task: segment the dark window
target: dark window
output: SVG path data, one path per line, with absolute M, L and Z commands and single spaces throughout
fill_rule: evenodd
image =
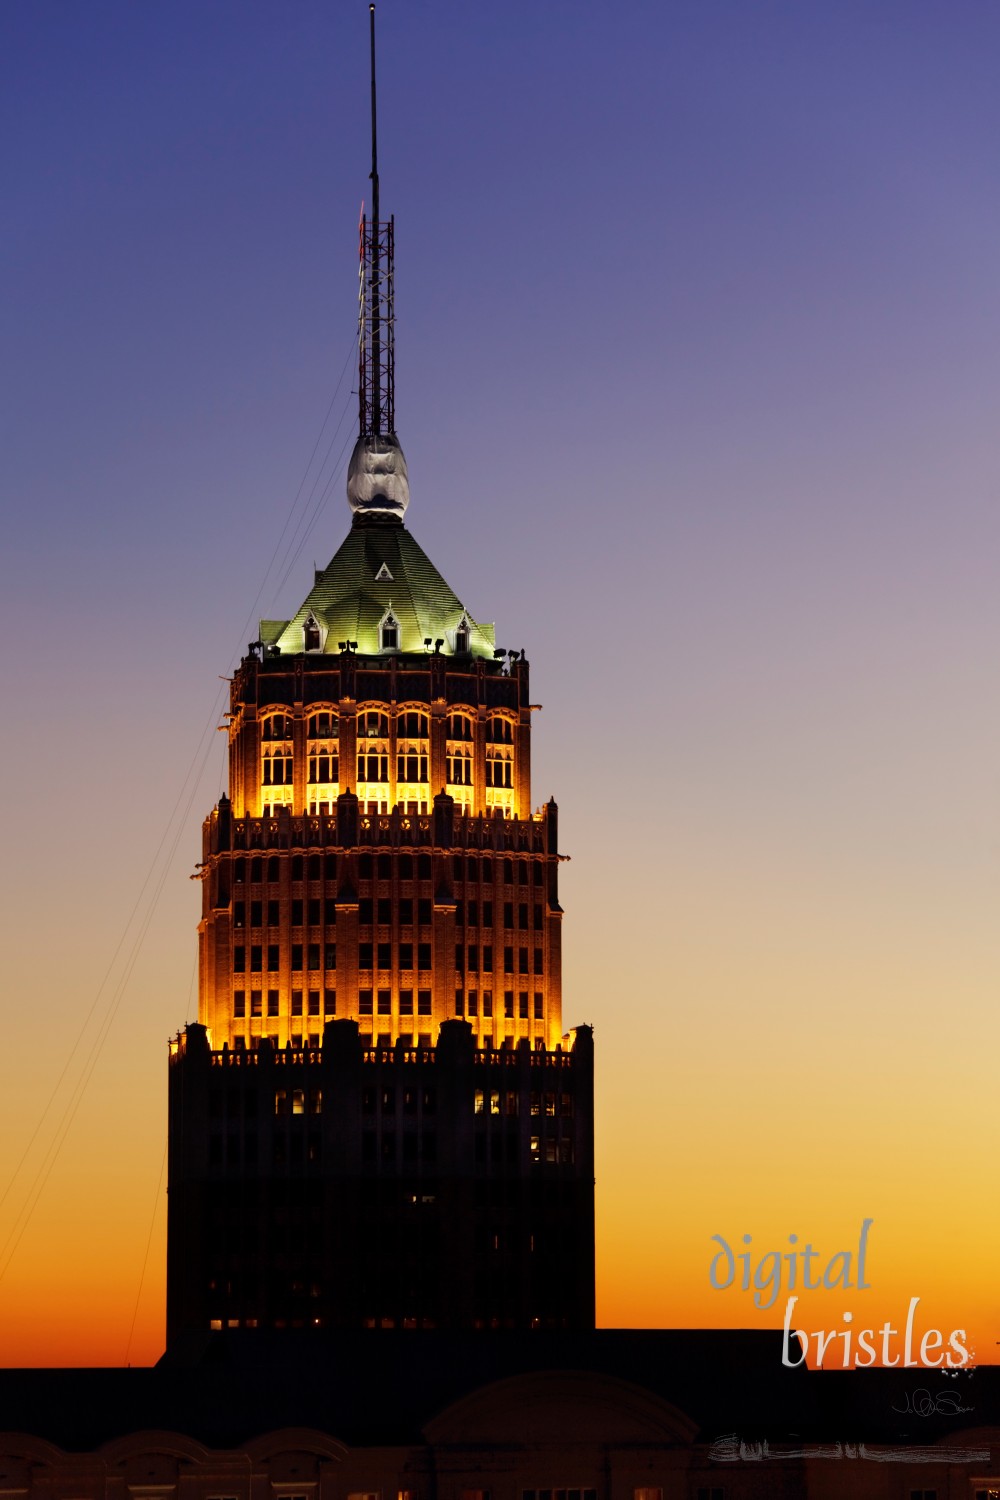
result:
M 533 910 L 533 925 L 536 930 L 542 927 L 542 906 L 539 904 L 535 904 Z
M 513 868 L 513 861 L 509 858 L 505 858 L 503 862 L 503 879 L 505 884 L 512 884 L 514 879 Z
M 536 992 L 533 997 L 534 1013 L 534 1018 L 539 1020 L 543 1018 L 544 1012 L 543 1008 L 544 1004 L 543 994 Z
M 528 1019 L 529 1015 L 528 1005 L 529 997 L 527 992 L 519 992 L 519 1017 L 523 1019 Z
M 373 872 L 373 862 L 372 855 L 366 852 L 361 854 L 358 861 L 359 875 L 361 878 L 370 879 Z
M 518 973 L 525 974 L 529 973 L 528 958 L 528 952 L 526 948 L 520 948 L 518 958 Z
M 245 880 L 245 860 L 239 857 L 234 863 L 234 883 L 243 883 Z
M 327 970 L 335 969 L 337 965 L 337 949 L 336 944 L 327 943 L 325 951 L 325 966 Z
M 391 991 L 384 989 L 378 991 L 377 1000 L 377 1010 L 379 1015 L 387 1015 L 391 1014 Z
M 392 960 L 391 953 L 391 943 L 378 943 L 377 948 L 378 967 L 381 969 L 387 969 L 391 967 Z
M 260 972 L 262 968 L 262 950 L 260 945 L 252 945 L 250 950 L 251 954 L 251 972 Z
M 431 1015 L 431 992 L 428 990 L 418 990 L 418 1015 Z
M 369 942 L 364 943 L 360 943 L 358 947 L 358 958 L 359 968 L 363 970 L 371 970 L 373 966 L 373 945 Z
M 371 925 L 373 918 L 373 902 L 371 898 L 361 898 L 359 902 L 359 923 L 363 925 Z
M 369 1016 L 373 1014 L 373 992 L 370 990 L 359 990 L 359 1014 Z
M 325 874 L 327 879 L 335 878 L 337 873 L 337 856 L 333 853 L 327 853 L 325 856 Z
M 274 883 L 278 882 L 280 875 L 280 862 L 277 856 L 270 856 L 267 861 L 267 879 L 268 883 Z M 257 879 L 260 878 L 258 873 Z
M 456 1016 L 460 1016 L 464 1015 L 464 992 L 460 989 L 455 991 L 455 1012 Z
M 244 990 L 239 990 L 234 992 L 234 1017 L 244 1017 L 246 1013 L 246 998 Z
M 303 949 L 301 944 L 293 944 L 291 952 L 291 966 L 293 971 L 301 971 L 303 966 Z
M 311 926 L 319 925 L 321 920 L 321 904 L 319 898 L 310 898 L 308 902 L 308 921 Z
M 267 995 L 267 1015 L 270 1017 L 276 1017 L 279 1013 L 279 990 L 268 990 Z
M 254 989 L 251 993 L 251 1016 L 259 1018 L 262 1014 L 262 992 Z
M 420 853 L 418 856 L 418 878 L 422 880 L 432 878 L 432 863 L 430 855 L 426 853 Z
M 418 898 L 418 923 L 421 925 L 428 925 L 431 921 L 431 902 L 430 898 Z
M 513 928 L 513 902 L 507 901 L 503 905 L 504 919 L 504 924 L 505 928 Z
M 543 957 L 543 951 L 540 947 L 533 950 L 533 971 L 535 975 L 540 975 L 544 972 Z
M 325 899 L 325 921 L 327 925 L 335 925 L 336 921 L 336 901 L 332 898 Z
M 408 854 L 400 854 L 398 857 L 398 872 L 400 879 L 411 879 L 413 874 L 413 864 L 412 855 Z
M 520 903 L 518 907 L 518 927 L 522 930 L 527 929 L 528 925 L 528 908 L 527 903 Z
M 431 945 L 426 943 L 422 943 L 418 945 L 418 969 L 423 970 L 429 970 L 431 967 Z
M 279 914 L 280 910 L 278 901 L 273 899 L 268 901 L 267 906 L 267 925 L 271 927 L 279 925 L 280 918 Z
M 483 1003 L 483 1013 L 484 1017 L 492 1017 L 493 1013 L 493 1002 L 492 991 L 483 991 L 482 999 Z
M 307 957 L 308 963 L 309 970 L 318 970 L 320 967 L 320 946 L 316 943 L 310 943 L 308 947 Z
M 399 922 L 404 925 L 408 925 L 412 924 L 413 916 L 413 905 L 412 898 L 401 898 L 398 904 Z
M 303 919 L 303 903 L 302 899 L 294 899 L 291 904 L 291 921 L 293 926 L 301 926 Z
M 291 997 L 291 1015 L 294 1017 L 303 1015 L 303 992 L 300 990 L 293 990 Z
M 380 924 L 386 925 L 392 922 L 392 903 L 390 899 L 386 898 L 379 898 L 377 905 L 377 919 Z
M 279 945 L 276 944 L 272 945 L 268 945 L 268 959 L 267 966 L 270 973 L 278 970 L 280 966 L 280 952 Z
M 303 858 L 300 854 L 292 857 L 291 866 L 291 879 L 294 881 L 301 881 L 303 877 Z
M 510 946 L 505 946 L 504 951 L 504 973 L 514 973 L 513 948 Z
M 233 968 L 234 972 L 239 973 L 245 972 L 245 948 L 241 945 L 235 947 L 233 951 Z
M 308 878 L 311 880 L 317 880 L 321 878 L 321 857 L 317 854 L 313 854 L 308 857 Z
M 413 959 L 413 947 L 412 943 L 401 943 L 399 946 L 399 968 L 406 970 L 412 969 Z
M 328 989 L 324 993 L 324 1011 L 327 1016 L 336 1014 L 336 991 Z
M 462 944 L 457 944 L 455 950 L 455 968 L 461 972 L 464 968 L 464 950 Z
M 483 972 L 489 973 L 493 973 L 493 949 L 492 945 L 484 945 L 483 950 Z
M 413 1015 L 413 993 L 411 989 L 400 990 L 399 997 L 399 1009 L 400 1015 Z
M 250 879 L 252 883 L 257 883 L 261 881 L 262 877 L 261 873 L 262 863 L 260 857 L 255 857 L 251 860 L 250 871 Z
M 513 1018 L 514 1014 L 514 999 L 513 992 L 504 992 L 504 1015 L 508 1018 Z
M 468 946 L 468 969 L 472 972 L 478 972 L 478 946 L 474 944 Z
M 485 927 L 492 927 L 493 923 L 493 905 L 492 901 L 484 901 L 482 909 L 482 925 Z
M 318 990 L 312 990 L 308 992 L 308 1015 L 317 1017 L 320 1013 L 320 995 Z

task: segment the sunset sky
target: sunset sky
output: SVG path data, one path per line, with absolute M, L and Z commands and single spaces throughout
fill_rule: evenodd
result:
M 781 1326 L 785 1297 L 759 1312 L 747 1292 L 711 1290 L 712 1235 L 757 1254 L 811 1241 L 825 1262 L 871 1220 L 867 1291 L 826 1290 L 800 1301 L 794 1322 L 807 1330 L 901 1322 L 919 1295 L 918 1329 L 965 1330 L 980 1362 L 998 1357 L 1000 1006 L 1000 587 L 1000 9 L 990 1 L 594 0 L 378 3 L 381 207 L 397 216 L 397 427 L 410 467 L 409 528 L 468 607 L 533 664 L 533 801 L 557 797 L 564 850 L 564 1021 L 595 1026 L 599 1322 L 604 1326 Z M 368 5 L 363 1 L 7 0 L 0 22 L 0 156 L 4 185 L 0 605 L 4 644 L 3 1046 L 0 1050 L 0 1365 L 145 1363 L 163 1352 L 167 1039 L 193 1017 L 200 822 L 224 787 L 223 682 L 264 617 L 294 611 L 350 524 L 342 469 L 356 425 L 357 222 L 368 174 Z

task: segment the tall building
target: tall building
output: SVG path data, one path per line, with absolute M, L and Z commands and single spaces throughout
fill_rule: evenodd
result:
M 558 822 L 555 802 L 533 809 L 530 772 L 531 704 L 525 653 L 495 649 L 494 634 L 446 583 L 404 524 L 409 498 L 406 462 L 395 432 L 394 223 L 379 218 L 373 70 L 373 213 L 361 228 L 360 431 L 348 469 L 349 533 L 291 620 L 266 620 L 230 682 L 228 791 L 203 825 L 199 1016 L 170 1049 L 168 1341 L 186 1330 L 296 1326 L 394 1328 L 591 1328 L 594 1322 L 592 1037 L 588 1027 L 563 1032 Z

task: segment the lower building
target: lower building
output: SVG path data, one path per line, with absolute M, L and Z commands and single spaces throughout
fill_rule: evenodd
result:
M 781 1367 L 781 1335 L 733 1332 L 459 1333 L 397 1331 L 342 1333 L 236 1331 L 180 1337 L 158 1366 L 149 1369 L 0 1371 L 0 1474 L 0 1495 L 11 1500 L 800 1500 L 995 1500 L 1000 1492 L 1000 1369 L 990 1366 L 936 1379 L 926 1369 L 817 1372 Z

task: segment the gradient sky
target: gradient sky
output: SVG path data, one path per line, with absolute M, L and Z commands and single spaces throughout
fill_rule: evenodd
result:
M 567 1024 L 593 1023 L 598 1051 L 598 1314 L 604 1326 L 780 1326 L 784 1299 L 760 1314 L 745 1293 L 709 1289 L 712 1234 L 784 1250 L 791 1232 L 831 1256 L 872 1217 L 867 1293 L 817 1292 L 797 1322 L 811 1329 L 902 1317 L 916 1294 L 921 1327 L 969 1329 L 979 1360 L 995 1359 L 1000 1323 L 997 1175 L 1000 532 L 999 10 L 994 3 L 505 0 L 501 3 L 379 1 L 382 208 L 397 215 L 397 427 L 410 464 L 410 529 L 472 611 L 533 662 L 535 800 L 561 803 Z M 4 644 L 3 1048 L 0 1052 L 0 1364 L 150 1362 L 163 1349 L 166 1038 L 192 1017 L 200 821 L 224 786 L 219 683 L 266 617 L 291 613 L 348 528 L 340 456 L 357 420 L 350 388 L 356 309 L 356 221 L 367 186 L 367 4 L 7 0 L 0 17 L 0 156 L 4 184 L 0 601 Z

